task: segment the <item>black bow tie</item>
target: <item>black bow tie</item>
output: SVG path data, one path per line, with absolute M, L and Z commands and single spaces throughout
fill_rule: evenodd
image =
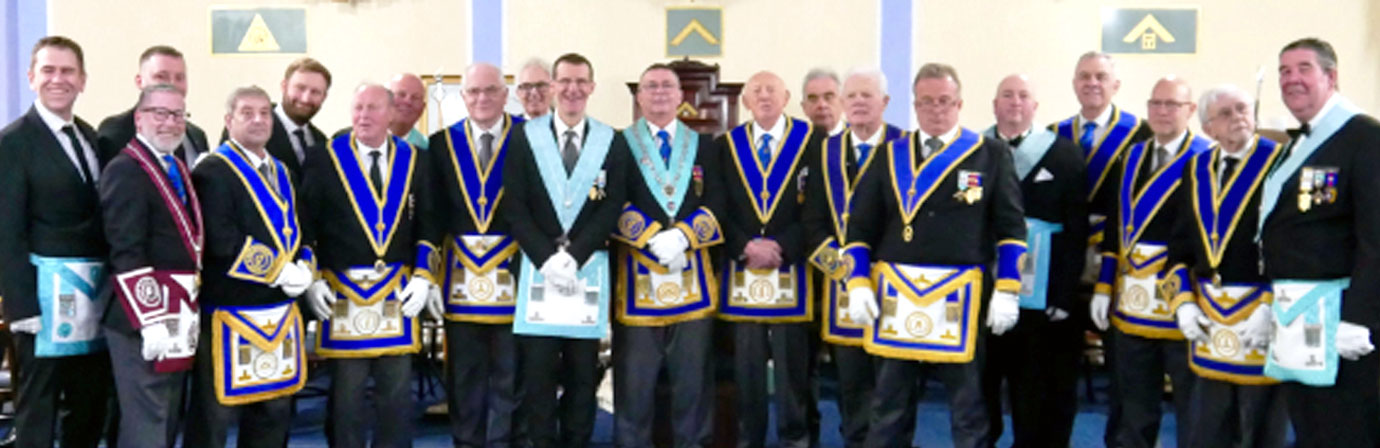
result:
M 1301 136 L 1309 136 L 1311 131 L 1309 124 L 1305 123 L 1298 129 L 1288 129 L 1286 132 L 1291 139 L 1297 139 Z
M 1015 138 L 1014 138 L 1009 141 L 1009 144 L 1013 149 L 1019 147 L 1020 145 L 1023 141 L 1024 137 L 1023 136 L 1019 136 Z

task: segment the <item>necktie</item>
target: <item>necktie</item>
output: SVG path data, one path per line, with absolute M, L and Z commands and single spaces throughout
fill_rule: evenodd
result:
M 374 190 L 381 192 L 384 187 L 381 171 L 380 163 L 381 151 L 377 150 L 372 150 L 369 154 L 372 159 L 372 165 L 369 174 L 370 181 L 376 189 Z
M 481 167 L 487 167 L 491 163 L 493 156 L 493 146 L 494 136 L 491 134 L 486 132 L 480 136 L 481 146 L 479 154 Z
M 265 161 L 259 166 L 258 170 L 275 194 L 279 194 L 278 187 L 277 178 L 274 174 L 273 165 L 272 161 Z
M 761 138 L 761 142 L 757 151 L 757 153 L 760 162 L 763 168 L 767 167 L 770 163 L 772 158 L 772 153 L 771 144 L 772 136 L 768 134 L 763 134 Z
M 1167 164 L 1171 156 L 1168 148 L 1163 146 L 1157 146 L 1155 154 L 1155 162 L 1153 168 L 1154 170 L 1158 170 Z
M 1234 173 L 1239 161 L 1238 159 L 1231 157 L 1223 157 L 1224 166 L 1219 175 L 1219 188 L 1224 188 L 1227 182 Z
M 579 149 L 576 140 L 577 134 L 572 130 L 567 130 L 564 134 L 566 140 L 562 152 L 562 157 L 565 170 L 568 175 L 572 173 L 577 163 L 579 156 Z
M 184 204 L 187 202 L 187 195 L 183 177 L 178 166 L 176 157 L 166 154 L 161 157 L 167 165 L 167 175 L 172 186 Z
M 664 164 L 669 168 L 670 159 L 672 150 L 669 140 L 670 137 L 668 132 L 664 130 L 659 130 L 656 135 L 660 141 L 659 152 Z
M 1090 151 L 1092 148 L 1094 140 L 1094 132 L 1097 126 L 1097 124 L 1093 122 L 1088 122 L 1083 125 L 1083 131 L 1079 139 L 1079 145 L 1084 149 Z
M 861 166 L 866 163 L 867 160 L 873 147 L 871 144 L 865 143 L 857 145 L 857 147 L 859 154 L 857 165 Z
M 76 158 L 81 175 L 88 184 L 94 184 L 96 179 L 86 157 L 86 151 L 76 134 L 75 129 L 72 125 L 64 125 L 61 130 L 69 140 Z
M 293 131 L 293 135 L 298 144 L 295 150 L 298 162 L 303 164 L 307 147 L 307 144 L 304 130 L 303 128 L 299 128 Z
M 935 137 L 931 137 L 924 141 L 924 150 L 922 154 L 922 160 L 931 156 L 944 145 L 942 141 Z

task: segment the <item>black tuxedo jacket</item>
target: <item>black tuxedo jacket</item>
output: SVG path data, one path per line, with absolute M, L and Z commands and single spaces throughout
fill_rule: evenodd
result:
M 102 156 L 108 159 L 112 159 L 136 136 L 136 127 L 134 121 L 134 109 L 132 108 L 124 112 L 108 117 L 102 121 L 98 127 L 98 142 Z M 191 167 L 198 157 L 209 150 L 205 134 L 202 129 L 189 121 L 186 125 L 186 137 L 182 145 L 177 150 L 176 155 Z

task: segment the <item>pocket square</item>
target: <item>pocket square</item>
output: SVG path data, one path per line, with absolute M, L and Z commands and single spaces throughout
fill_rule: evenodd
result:
M 1041 168 L 1036 177 L 1034 182 L 1042 182 L 1054 180 L 1054 176 L 1045 168 Z

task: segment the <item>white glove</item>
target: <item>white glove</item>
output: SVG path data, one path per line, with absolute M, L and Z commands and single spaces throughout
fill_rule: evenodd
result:
M 1268 347 L 1272 325 L 1272 316 L 1271 307 L 1267 304 L 1260 304 L 1247 319 L 1242 342 L 1244 346 L 1260 349 L 1264 349 Z
M 337 299 L 325 279 L 320 279 L 312 283 L 306 293 L 307 302 L 312 312 L 319 318 L 323 320 L 330 319 L 333 314 L 334 305 Z
M 1204 329 L 1212 323 L 1209 319 L 1195 303 L 1184 303 L 1178 307 L 1175 312 L 1177 325 L 1187 340 L 1203 343 L 1209 343 L 1209 336 Z
M 42 330 L 41 316 L 37 315 L 34 316 L 14 321 L 10 325 L 11 332 L 24 333 L 35 335 Z
M 870 325 L 880 314 L 876 299 L 875 292 L 870 286 L 858 286 L 848 290 L 849 303 L 847 311 L 850 320 L 855 323 Z
M 1339 355 L 1346 360 L 1355 361 L 1364 356 L 1372 352 L 1375 348 L 1371 341 L 1370 330 L 1366 327 L 1343 321 L 1341 321 L 1337 332 L 1336 347 Z
M 688 265 L 688 258 L 685 252 L 678 252 L 671 258 L 663 263 L 670 273 L 679 273 L 684 271 Z
M 1019 319 L 1019 297 L 1014 293 L 1006 291 L 994 291 L 989 303 L 990 308 L 988 313 L 987 324 L 994 335 L 1001 335 L 1010 330 L 1016 325 Z
M 1046 313 L 1048 317 L 1050 322 L 1057 322 L 1065 320 L 1069 317 L 1068 311 L 1055 307 L 1050 307 L 1046 309 Z
M 409 280 L 397 298 L 402 301 L 402 310 L 405 316 L 409 318 L 413 318 L 417 316 L 427 303 L 432 285 L 430 281 L 419 275 L 415 275 Z
M 304 261 L 298 260 L 297 262 L 284 265 L 273 285 L 280 288 L 290 297 L 295 298 L 303 294 L 313 281 L 313 276 L 311 271 Z
M 444 322 L 444 297 L 441 286 L 436 285 L 432 285 L 429 291 L 428 296 L 426 309 L 431 316 L 438 321 Z
M 1110 295 L 1103 293 L 1095 293 L 1092 298 L 1090 304 L 1090 317 L 1095 326 L 1100 330 L 1104 331 L 1108 329 L 1109 325 L 1108 313 L 1110 305 Z
M 649 240 L 647 244 L 648 249 L 652 252 L 663 265 L 667 265 L 677 254 L 682 254 L 688 249 L 689 245 L 688 239 L 683 232 L 675 228 L 664 230 L 658 233 Z
M 140 331 L 142 338 L 142 356 L 147 361 L 155 361 L 164 358 L 167 352 L 173 348 L 174 340 L 168 331 L 166 326 L 160 322 L 145 326 Z

